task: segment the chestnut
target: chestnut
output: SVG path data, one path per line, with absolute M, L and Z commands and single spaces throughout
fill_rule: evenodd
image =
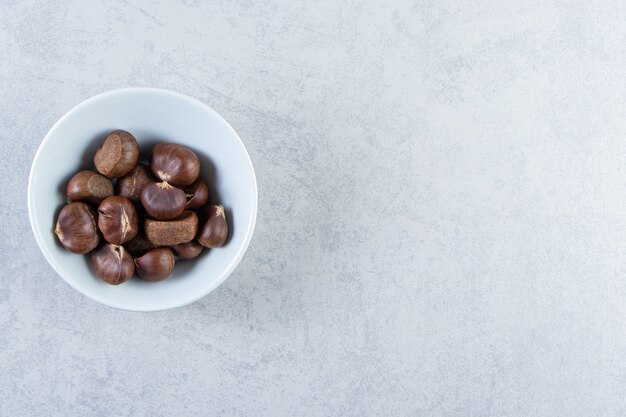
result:
M 185 209 L 187 199 L 184 191 L 171 185 L 165 181 L 158 183 L 151 183 L 145 186 L 141 192 L 141 201 L 143 206 L 149 215 L 155 219 L 164 220 L 173 219 L 180 216 Z
M 214 248 L 223 246 L 228 236 L 228 225 L 225 218 L 224 206 L 220 205 L 208 205 L 200 212 L 201 222 L 196 240 L 202 245 L 209 248 Z
M 113 186 L 111 180 L 104 176 L 92 170 L 83 170 L 75 174 L 69 181 L 66 188 L 66 193 L 69 201 L 86 201 L 95 204 L 99 204 L 106 197 L 113 195 Z
M 140 277 L 148 281 L 154 282 L 163 280 L 169 276 L 173 270 L 175 262 L 173 252 L 168 248 L 155 248 L 135 260 L 136 269 Z
M 117 285 L 128 281 L 133 275 L 135 270 L 135 266 L 131 255 L 125 250 L 123 246 L 111 244 L 104 244 L 92 253 L 92 265 L 97 276 L 107 283 L 113 285 Z
M 183 187 L 183 191 L 185 192 L 187 201 L 185 209 L 190 210 L 199 208 L 207 204 L 209 199 L 209 190 L 207 184 L 199 178 L 195 182 L 188 187 Z
M 117 178 L 125 175 L 133 169 L 137 163 L 139 156 L 139 148 L 136 139 L 128 132 L 121 130 L 116 130 L 109 134 L 105 140 L 100 146 L 96 152 L 94 158 L 94 164 L 98 172 L 110 178 Z
M 150 167 L 155 175 L 162 180 L 178 186 L 183 186 L 192 184 L 198 177 L 200 173 L 200 164 L 199 160 L 194 152 L 188 148 L 177 144 L 168 144 L 162 143 L 157 144 L 153 147 L 150 161 Z
M 99 216 L 98 219 L 98 226 L 104 237 L 107 242 L 117 245 L 123 244 L 134 238 L 137 235 L 139 226 L 138 221 L 138 216 L 135 207 L 129 199 L 121 196 L 110 196 L 103 200 L 98 209 Z
M 144 234 L 140 232 L 131 240 L 124 244 L 125 249 L 134 257 L 139 257 L 158 246 L 150 242 Z
M 150 169 L 146 164 L 138 163 L 129 173 L 118 179 L 115 188 L 116 195 L 119 195 L 127 198 L 135 204 L 139 202 L 142 189 L 147 185 L 151 183 L 155 180 Z
M 87 253 L 94 249 L 98 244 L 100 239 L 98 233 L 96 225 L 96 215 L 93 209 L 83 202 L 72 202 L 63 207 L 58 216 L 56 226 L 54 231 L 63 246 L 68 250 L 74 253 L 81 254 Z
M 190 211 L 185 211 L 179 218 L 167 221 L 158 220 L 147 218 L 144 222 L 144 232 L 149 241 L 155 245 L 160 246 L 170 246 L 188 242 L 194 239 L 198 229 L 198 219 L 195 213 Z
M 183 259 L 187 260 L 195 258 L 200 255 L 203 249 L 203 246 L 193 239 L 192 241 L 171 246 L 171 249 L 177 257 Z

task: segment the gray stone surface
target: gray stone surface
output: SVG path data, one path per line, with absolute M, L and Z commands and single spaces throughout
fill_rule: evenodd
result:
M 625 10 L 619 2 L 591 2 L 323 1 L 306 5 L 288 1 L 34 1 L 0 3 L 0 219 L 0 416 L 622 416 L 626 414 L 626 171 L 626 37 Z M 153 314 L 122 312 L 97 304 L 73 290 L 48 267 L 29 228 L 26 200 L 28 172 L 38 145 L 51 125 L 75 104 L 102 91 L 125 86 L 157 86 L 189 94 L 211 105 L 232 124 L 248 147 L 259 180 L 259 215 L 255 235 L 240 267 L 218 290 L 189 307 Z

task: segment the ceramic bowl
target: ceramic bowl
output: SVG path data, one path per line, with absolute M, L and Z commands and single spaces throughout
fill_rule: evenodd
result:
M 30 173 L 28 193 L 28 206 L 31 225 L 38 244 L 47 261 L 60 276 L 75 289 L 94 300 L 112 307 L 136 311 L 155 311 L 178 307 L 194 302 L 212 291 L 230 275 L 244 255 L 254 230 L 257 211 L 257 188 L 254 170 L 248 154 L 241 140 L 229 124 L 213 110 L 200 101 L 178 93 L 154 88 L 129 88 L 106 92 L 86 100 L 65 114 L 47 133 L 35 156 Z M 110 131 L 117 129 L 127 130 L 135 136 L 140 146 L 142 160 L 147 160 L 152 146 L 158 142 L 179 143 L 196 151 L 202 165 L 201 175 L 209 185 L 211 193 L 211 203 L 223 203 L 230 229 L 229 237 L 224 247 L 207 250 L 196 260 L 178 262 L 171 276 L 162 282 L 152 283 L 135 278 L 119 286 L 111 286 L 100 280 L 93 272 L 89 256 L 73 254 L 63 249 L 53 232 L 57 215 L 66 200 L 65 189 L 67 182 L 74 173 L 81 169 L 91 168 L 94 152 Z

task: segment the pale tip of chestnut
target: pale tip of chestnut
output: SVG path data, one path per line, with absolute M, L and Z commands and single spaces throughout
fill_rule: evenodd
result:
M 57 222 L 56 225 L 54 232 L 57 237 L 62 241 L 64 237 L 64 235 L 62 231 L 61 226 L 59 222 Z
M 171 181 L 171 176 L 166 173 L 161 171 L 157 171 L 157 177 L 161 179 L 162 181 L 166 183 L 170 181 Z

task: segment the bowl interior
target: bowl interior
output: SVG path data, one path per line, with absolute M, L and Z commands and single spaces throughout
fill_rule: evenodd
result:
M 232 128 L 216 113 L 203 103 L 183 95 L 160 89 L 134 88 L 116 90 L 93 97 L 74 108 L 55 124 L 43 141 L 37 153 L 31 169 L 28 194 L 29 213 L 34 234 L 45 257 L 58 274 L 77 290 L 95 300 L 114 307 L 138 311 L 153 311 L 181 306 L 197 300 L 214 289 L 230 274 L 242 257 L 250 240 L 256 219 L 257 197 L 256 183 L 253 168 L 245 148 Z M 92 168 L 92 159 L 96 149 L 109 132 L 116 129 L 122 129 L 131 132 L 139 142 L 142 160 L 147 160 L 152 145 L 158 142 L 170 142 L 185 145 L 196 152 L 202 164 L 202 176 L 209 185 L 211 192 L 211 203 L 223 203 L 230 228 L 229 239 L 224 247 L 205 251 L 197 260 L 178 262 L 172 275 L 161 283 L 150 283 L 134 278 L 120 286 L 111 286 L 98 279 L 92 270 L 89 256 L 73 254 L 63 249 L 53 233 L 56 216 L 65 201 L 65 187 L 70 177 L 80 169 Z

